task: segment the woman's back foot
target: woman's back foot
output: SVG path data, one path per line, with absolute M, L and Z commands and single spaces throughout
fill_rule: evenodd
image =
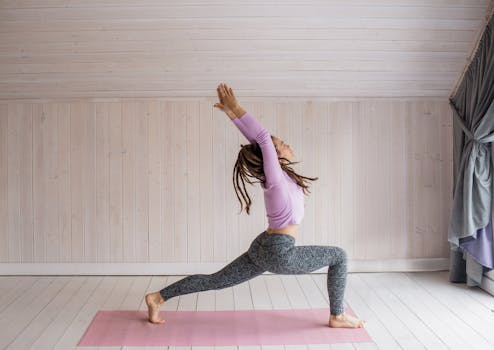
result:
M 165 322 L 165 320 L 159 318 L 160 304 L 162 304 L 164 301 L 159 292 L 154 292 L 156 293 L 151 293 L 146 295 L 145 297 L 146 303 L 148 307 L 149 322 L 154 323 L 161 324 Z
M 329 327 L 336 328 L 364 328 L 366 321 L 358 319 L 344 312 L 338 316 L 330 315 L 329 324 L 328 322 Z

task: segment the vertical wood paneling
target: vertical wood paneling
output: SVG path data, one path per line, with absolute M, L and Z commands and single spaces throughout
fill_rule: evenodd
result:
M 187 262 L 200 262 L 200 224 L 199 220 L 200 210 L 200 201 L 197 199 L 201 196 L 199 183 L 200 179 L 199 162 L 199 155 L 200 147 L 199 138 L 200 116 L 199 102 L 186 104 L 186 152 L 187 192 L 186 204 L 187 220 L 188 225 L 187 230 L 184 234 L 187 238 Z
M 207 101 L 200 101 L 200 115 L 199 119 L 200 131 L 199 139 L 200 145 L 200 157 L 199 161 L 200 167 L 200 195 L 199 199 L 200 203 L 200 246 L 201 262 L 212 262 L 214 259 L 213 253 L 214 245 L 214 236 L 215 234 L 213 225 L 214 219 L 212 207 L 213 195 L 213 128 L 215 128 L 215 122 L 217 118 L 224 117 L 223 113 L 211 108 L 211 104 L 208 99 Z
M 6 149 L 7 153 L 7 165 L 6 170 L 8 170 L 8 178 L 6 190 L 7 195 L 8 221 L 8 229 L 4 245 L 5 245 L 8 261 L 12 261 L 19 262 L 21 257 L 21 243 L 19 235 L 16 233 L 20 231 L 20 193 L 21 191 L 19 178 L 20 172 L 20 138 L 19 134 L 20 124 L 19 126 L 20 119 L 17 115 L 24 113 L 23 106 L 15 104 L 8 104 L 8 119 L 6 125 L 8 134 L 6 135 L 7 145 Z
M 323 236 L 324 234 L 322 226 L 323 222 L 322 217 L 326 212 L 322 212 L 323 202 L 323 194 L 321 190 L 321 184 L 319 180 L 313 182 L 309 182 L 311 186 L 310 190 L 313 194 L 314 204 L 313 212 L 316 219 L 314 222 L 314 238 L 313 242 L 321 242 L 324 240 Z M 314 133 L 321 132 L 325 128 L 322 124 L 326 119 L 325 114 L 327 103 L 323 102 L 312 102 L 307 104 L 307 106 L 312 106 L 314 118 L 312 128 Z M 320 176 L 323 170 L 322 169 L 324 165 L 320 161 L 322 154 L 327 149 L 322 147 L 322 143 L 324 138 L 320 138 L 314 141 L 313 157 L 312 157 L 311 161 L 313 169 L 310 173 L 319 175 L 308 175 L 311 176 Z
M 0 262 L 9 262 L 10 259 L 9 254 L 9 214 L 10 216 L 9 207 L 9 202 L 8 198 L 9 192 L 8 180 L 9 176 L 9 166 L 8 168 L 9 160 L 8 154 L 9 138 L 9 128 L 8 124 L 9 118 L 9 105 L 6 103 L 0 105 L 0 241 L 4 243 L 0 245 Z
M 427 220 L 431 217 L 431 199 L 433 204 L 434 199 L 431 195 L 429 188 L 432 187 L 432 170 L 430 164 L 429 155 L 430 149 L 428 140 L 431 134 L 431 129 L 432 125 L 429 116 L 431 112 L 428 110 L 428 106 L 421 101 L 418 105 L 419 109 L 415 119 L 420 125 L 422 132 L 422 136 L 423 142 L 420 149 L 420 164 L 419 169 L 421 170 L 420 177 L 420 189 L 423 201 L 423 205 L 420 207 L 421 211 L 420 217 L 417 218 L 416 224 L 419 228 L 421 237 L 421 246 L 423 254 L 426 256 L 430 256 L 432 242 L 429 241 L 429 229 Z
M 84 262 L 93 262 L 97 261 L 98 251 L 96 228 L 97 227 L 95 222 L 96 218 L 95 201 L 96 197 L 95 184 L 96 171 L 95 162 L 95 155 L 96 151 L 95 146 L 95 121 L 96 117 L 95 108 L 95 104 L 90 104 L 88 110 L 88 114 L 83 117 L 84 124 L 83 128 L 84 136 L 82 142 L 83 147 L 81 160 L 82 164 L 82 187 L 84 190 L 82 193 L 82 203 L 84 242 Z M 107 133 L 104 138 L 109 138 Z M 106 231 L 104 234 L 107 235 Z
M 420 184 L 423 182 L 422 175 L 422 168 L 423 148 L 425 135 L 421 121 L 421 105 L 419 100 L 416 103 L 410 104 L 411 112 L 408 116 L 410 135 L 410 148 L 411 152 L 409 172 L 410 175 L 409 180 L 409 208 L 411 208 L 409 224 L 410 223 L 408 239 L 410 247 L 409 256 L 415 258 L 419 256 L 423 253 L 423 231 L 417 221 L 417 217 L 423 217 L 423 206 L 414 207 L 418 199 L 423 198 L 423 190 Z
M 71 147 L 70 152 L 70 172 L 71 194 L 71 262 L 84 262 L 84 238 L 83 215 L 84 206 L 82 202 L 82 196 L 85 189 L 83 188 L 82 177 L 83 166 L 82 162 L 84 149 L 83 144 L 85 135 L 84 130 L 85 120 L 92 117 L 92 113 L 89 113 L 89 109 L 90 103 L 81 102 L 74 103 L 71 109 L 70 132 Z M 33 186 L 34 206 L 35 216 L 38 206 L 37 198 L 35 196 L 35 185 Z M 34 114 L 35 110 L 33 110 L 33 121 L 38 117 Z M 32 126 L 36 129 L 37 125 L 35 122 Z M 37 238 L 35 230 L 35 243 Z M 32 142 L 35 143 L 35 137 Z
M 405 111 L 404 115 L 405 125 L 405 140 L 406 156 L 405 160 L 406 164 L 406 171 L 407 175 L 406 180 L 406 200 L 405 204 L 406 212 L 406 228 L 407 236 L 405 237 L 406 243 L 406 256 L 412 256 L 412 252 L 414 248 L 413 245 L 414 225 L 415 208 L 413 207 L 414 199 L 416 173 L 414 161 L 415 155 L 413 137 L 414 139 L 413 128 L 413 103 L 410 101 L 405 101 L 404 104 Z
M 429 171 L 428 176 L 430 180 L 427 185 L 428 191 L 427 203 L 429 216 L 426 219 L 427 223 L 427 240 L 432 243 L 429 247 L 430 251 L 428 257 L 434 257 L 437 251 L 441 251 L 442 242 L 435 238 L 440 234 L 439 230 L 441 222 L 441 215 L 439 211 L 441 207 L 440 203 L 441 199 L 441 186 L 439 178 L 440 174 L 440 163 L 439 159 L 440 145 L 440 133 L 441 117 L 438 105 L 428 105 L 425 114 L 428 124 L 428 140 L 427 142 L 428 150 L 426 154 L 427 160 L 425 166 Z
M 380 151 L 382 141 L 380 140 L 379 129 L 380 125 L 379 101 L 369 101 L 362 104 L 363 109 L 365 110 L 363 123 L 365 127 L 362 131 L 365 135 L 366 142 L 364 143 L 363 156 L 365 159 L 365 170 L 359 174 L 359 180 L 363 182 L 366 189 L 364 200 L 366 213 L 363 226 L 367 228 L 366 232 L 373 232 L 374 237 L 368 247 L 365 257 L 368 258 L 373 257 L 380 251 L 386 252 L 386 247 L 383 243 L 383 238 L 382 230 L 378 223 L 383 204 L 383 198 L 381 195 L 382 187 L 381 170 L 382 162 L 380 158 L 384 156 Z
M 187 238 L 189 214 L 187 211 L 187 194 L 188 190 L 187 183 L 187 162 L 186 158 L 187 150 L 187 144 L 186 140 L 187 130 L 187 103 L 181 101 L 174 103 L 173 123 L 174 159 L 173 167 L 174 181 L 174 198 L 173 203 L 175 210 L 175 214 L 173 219 L 175 227 L 174 233 L 175 261 L 180 262 L 187 262 Z M 217 230 L 223 231 L 224 226 Z
M 213 119 L 212 129 L 213 143 L 212 147 L 213 153 L 212 165 L 213 169 L 213 211 L 211 219 L 213 220 L 213 242 L 214 240 L 213 249 L 214 253 L 213 258 L 215 262 L 226 260 L 226 243 L 225 220 L 225 186 L 226 182 L 225 147 L 225 136 L 227 124 L 228 122 L 223 114 L 220 118 Z
M 161 102 L 161 133 L 163 136 L 162 145 L 163 147 L 161 176 L 163 186 L 161 196 L 163 215 L 162 230 L 162 261 L 173 261 L 174 257 L 174 218 L 173 187 L 173 155 L 174 151 L 172 146 L 173 144 L 173 107 L 171 102 Z
M 355 213 L 354 212 L 354 179 L 356 175 L 353 168 L 354 162 L 353 157 L 353 129 L 352 106 L 349 104 L 337 103 L 338 108 L 336 116 L 338 121 L 337 128 L 338 131 L 333 133 L 331 137 L 338 141 L 338 153 L 336 154 L 339 165 L 331 169 L 331 172 L 337 172 L 342 175 L 340 178 L 341 184 L 337 187 L 341 189 L 340 198 L 340 207 L 338 212 L 341 217 L 338 235 L 339 239 L 335 243 L 342 246 L 350 256 L 353 256 L 353 245 L 356 239 L 353 226 Z M 313 136 L 320 140 L 320 133 Z M 321 174 L 322 179 L 325 174 Z
M 369 237 L 370 229 L 366 211 L 363 209 L 366 207 L 365 196 L 367 196 L 366 187 L 361 174 L 366 174 L 366 164 L 365 149 L 367 140 L 366 137 L 368 130 L 363 123 L 366 119 L 363 114 L 365 109 L 361 103 L 352 102 L 353 116 L 353 125 L 354 131 L 353 168 L 355 176 L 355 206 L 354 210 L 355 230 L 355 242 L 366 242 L 366 244 L 361 244 L 355 243 L 355 257 L 362 257 L 366 256 L 367 249 L 370 242 L 366 241 L 366 237 Z M 335 222 L 337 217 L 338 209 L 334 205 L 333 198 L 331 202 Z M 333 128 L 337 134 L 337 131 L 334 125 L 333 119 L 331 119 Z M 335 178 L 333 173 L 333 185 Z
M 319 198 L 316 205 L 316 216 L 318 225 L 315 227 L 320 231 L 316 235 L 317 243 L 322 242 L 327 242 L 329 235 L 329 218 L 331 214 L 329 211 L 329 194 L 328 196 L 329 189 L 328 176 L 329 172 L 333 167 L 327 161 L 328 154 L 330 151 L 328 148 L 329 140 L 332 136 L 328 127 L 329 112 L 328 109 L 329 104 L 326 102 L 319 104 L 318 111 L 319 116 L 318 121 L 318 128 L 324 136 L 319 139 L 320 154 L 316 161 L 318 164 L 319 172 L 308 176 L 319 177 L 318 181 L 311 182 L 311 191 L 313 191 L 313 184 L 317 183 L 319 194 Z M 353 229 L 347 226 L 348 234 L 353 233 Z M 351 114 L 347 115 L 351 124 Z M 349 213 L 353 218 L 353 212 Z M 353 173 L 350 178 L 351 180 L 353 177 Z M 347 247 L 348 249 L 352 247 Z
M 263 194 L 259 184 L 246 186 L 253 203 L 250 216 L 244 211 L 238 216 L 240 205 L 235 195 L 232 180 L 233 167 L 241 144 L 249 143 L 228 117 L 212 108 L 212 100 L 190 101 L 135 100 L 118 102 L 22 103 L 1 105 L 0 187 L 2 191 L 0 213 L 3 217 L 1 261 L 68 262 L 227 262 L 245 251 L 254 237 L 267 227 Z M 319 180 L 311 183 L 311 195 L 306 198 L 305 217 L 298 234 L 297 245 L 318 244 L 336 245 L 345 248 L 352 259 L 443 257 L 448 255 L 447 230 L 451 205 L 452 167 L 452 115 L 446 102 L 365 100 L 353 102 L 243 102 L 243 106 L 272 134 L 290 144 L 295 154 L 294 170 L 305 176 L 318 176 Z
M 109 206 L 110 238 L 111 256 L 113 261 L 123 261 L 123 246 L 122 223 L 122 143 L 122 122 L 121 103 L 108 103 L 109 123 L 109 152 L 108 156 L 109 160 Z M 145 192 L 149 192 L 148 188 Z M 149 138 L 145 141 L 148 142 Z M 151 212 L 149 209 L 148 214 Z M 150 107 L 149 103 L 147 106 Z
M 290 102 L 289 104 L 285 104 L 284 108 L 286 107 L 284 115 L 292 121 L 284 131 L 280 131 L 284 136 L 293 148 L 297 150 L 298 161 L 300 161 L 300 163 L 294 166 L 294 170 L 303 175 L 310 176 L 315 176 L 307 171 L 307 165 L 310 161 L 309 156 L 306 156 L 306 147 L 305 143 L 306 139 L 304 127 L 305 129 L 306 127 L 304 120 L 304 113 L 303 106 L 298 103 Z M 312 209 L 310 199 L 310 193 L 309 196 L 304 194 L 304 203 L 305 207 L 304 212 L 306 216 Z M 300 242 L 301 245 L 307 245 L 312 243 L 307 235 L 300 234 L 297 238 Z M 300 227 L 302 232 L 309 232 L 310 222 L 305 222 L 305 217 Z M 292 142 L 289 138 L 293 138 Z M 295 147 L 292 146 L 293 143 Z
M 370 132 L 374 139 L 371 157 L 372 161 L 369 165 L 371 169 L 374 179 L 372 184 L 368 183 L 368 186 L 372 186 L 373 191 L 370 199 L 372 203 L 368 202 L 372 206 L 373 232 L 375 232 L 375 243 L 371 255 L 366 257 L 375 258 L 379 256 L 380 252 L 389 253 L 388 244 L 386 240 L 386 231 L 389 227 L 383 217 L 387 209 L 386 188 L 388 186 L 387 179 L 388 175 L 385 168 L 386 163 L 387 151 L 385 147 L 384 133 L 383 128 L 385 124 L 383 116 L 386 112 L 385 107 L 380 101 L 376 101 L 372 104 L 369 122 L 372 126 Z
M 226 205 L 225 210 L 225 222 L 226 242 L 227 246 L 226 251 L 226 260 L 233 260 L 238 254 L 240 249 L 238 244 L 239 240 L 238 223 L 237 217 L 238 210 L 235 201 L 237 201 L 232 180 L 233 169 L 235 164 L 238 152 L 238 145 L 237 140 L 239 132 L 235 125 L 233 123 L 224 113 L 220 113 L 217 118 L 222 118 L 226 121 L 225 132 L 225 201 Z
M 389 121 L 390 128 L 386 131 L 392 134 L 390 136 L 391 142 L 388 146 L 390 149 L 391 174 L 389 186 L 389 200 L 390 214 L 388 218 L 389 228 L 389 243 L 392 248 L 389 253 L 391 258 L 396 258 L 402 256 L 406 256 L 406 242 L 400 237 L 400 232 L 406 232 L 407 227 L 406 224 L 407 215 L 406 208 L 407 192 L 406 180 L 408 176 L 406 158 L 407 160 L 406 148 L 407 142 L 405 124 L 406 107 L 403 103 L 395 102 L 391 102 L 391 113 Z
M 321 176 L 318 182 L 325 182 L 329 185 L 327 191 L 325 194 L 327 202 L 327 219 L 328 224 L 327 233 L 325 242 L 331 245 L 337 244 L 334 240 L 337 231 L 335 227 L 337 218 L 338 209 L 335 204 L 338 188 L 336 184 L 338 173 L 337 155 L 338 153 L 336 136 L 338 132 L 336 123 L 337 119 L 337 103 L 328 103 L 327 128 L 327 132 L 326 137 L 327 141 L 326 154 L 322 161 L 326 164 L 328 171 L 325 179 Z M 353 155 L 351 159 L 356 159 Z
M 332 194 L 330 194 L 332 203 L 332 210 L 334 214 L 332 218 L 332 225 L 333 227 L 330 240 L 330 245 L 340 245 L 342 234 L 343 236 L 342 227 L 342 205 L 341 198 L 345 189 L 341 187 L 343 172 L 342 165 L 343 151 L 346 146 L 344 140 L 342 140 L 340 132 L 341 132 L 340 120 L 345 112 L 342 110 L 343 106 L 337 101 L 334 105 L 332 126 L 335 131 L 332 137 L 332 158 L 328 161 L 331 166 L 332 184 L 334 186 L 334 190 Z
M 314 164 L 316 155 L 316 151 L 318 139 L 316 139 L 316 118 L 313 103 L 309 101 L 310 102 L 303 104 L 301 113 L 303 121 L 304 153 L 304 174 L 308 174 L 309 177 L 316 173 Z M 304 214 L 305 229 L 304 240 L 306 243 L 315 242 L 315 222 L 316 218 L 315 213 L 315 195 L 308 195 L 305 199 L 306 210 Z M 313 189 L 311 189 L 311 193 L 314 194 L 317 190 L 317 184 L 315 184 Z M 298 113 L 298 107 L 294 112 Z M 288 139 L 287 142 L 291 142 Z
M 439 229 L 438 237 L 442 237 L 444 233 L 448 231 L 453 201 L 452 191 L 453 185 L 453 115 L 450 106 L 447 104 L 440 104 L 440 116 L 441 120 L 440 135 L 441 140 L 440 151 L 440 172 L 439 176 L 441 196 L 440 201 L 441 225 Z M 442 246 L 440 256 L 449 256 L 450 252 L 450 243 L 446 240 L 440 239 Z
M 378 139 L 380 140 L 380 147 L 378 151 L 382 156 L 380 157 L 381 163 L 379 169 L 381 176 L 381 182 L 379 186 L 381 189 L 381 197 L 384 198 L 378 212 L 378 228 L 382 233 L 382 241 L 386 251 L 386 256 L 390 256 L 395 248 L 391 244 L 390 236 L 393 228 L 388 219 L 392 216 L 391 199 L 392 195 L 390 186 L 394 172 L 393 167 L 395 164 L 391 162 L 391 149 L 394 147 L 391 132 L 397 129 L 391 129 L 391 118 L 394 118 L 391 114 L 391 104 L 386 102 L 378 104 L 379 105 L 380 114 L 379 112 L 380 123 L 379 121 Z M 379 258 L 380 252 L 378 251 L 374 257 L 375 258 Z
M 48 104 L 43 104 L 43 112 L 46 118 L 44 123 L 42 123 L 42 143 L 43 156 L 40 160 L 43 164 L 44 173 L 43 176 L 45 182 L 46 196 L 43 200 L 43 205 L 47 210 L 43 211 L 45 226 L 45 261 L 51 263 L 59 261 L 60 243 L 58 224 L 59 207 L 58 198 L 58 181 L 56 178 L 58 171 L 58 142 L 57 131 L 58 127 L 57 123 L 58 117 L 58 104 Z M 94 189 L 88 186 L 90 194 L 94 193 Z M 91 231 L 94 232 L 93 227 L 90 227 Z M 92 203 L 89 207 L 93 208 Z
M 123 155 L 122 160 L 122 179 L 123 193 L 122 200 L 123 216 L 122 220 L 123 226 L 123 250 L 124 262 L 137 262 L 136 239 L 136 193 L 135 188 L 136 154 L 136 150 L 135 146 L 136 142 L 136 103 L 124 101 L 122 104 L 122 151 Z
M 16 238 L 20 246 L 20 262 L 33 262 L 33 215 L 32 192 L 33 173 L 32 172 L 33 163 L 32 126 L 32 104 L 26 104 L 21 106 L 17 105 L 16 109 L 21 111 L 16 117 L 18 120 L 18 127 L 17 131 L 19 136 L 18 150 L 19 160 L 19 171 L 18 175 L 20 192 L 19 199 L 19 231 Z
M 13 168 L 5 167 L 5 171 L 9 171 L 9 175 L 15 175 L 15 177 L 9 176 L 9 190 L 19 191 L 19 193 L 13 197 L 14 201 L 9 205 L 10 211 L 15 210 L 5 223 L 14 222 L 18 225 L 17 230 L 10 229 L 10 239 L 5 239 L 5 247 L 10 249 L 10 261 L 23 262 L 23 261 L 32 262 L 34 257 L 33 246 L 34 240 L 33 233 L 33 204 L 32 200 L 33 194 L 33 144 L 32 109 L 32 104 L 17 105 L 10 105 L 13 110 L 10 119 L 9 127 L 15 127 L 10 135 L 14 142 L 8 149 L 12 157 L 8 164 L 13 164 Z M 2 196 L 7 200 L 8 196 Z M 9 141 L 6 136 L 5 141 Z M 11 198 L 14 194 L 10 193 Z
M 148 167 L 149 156 L 148 143 L 149 135 L 148 126 L 147 103 L 139 100 L 136 104 L 136 112 L 134 116 L 136 120 L 136 135 L 135 152 L 136 156 L 135 169 L 135 192 L 136 208 L 135 239 L 137 262 L 147 262 L 149 254 L 148 250 L 149 244 L 149 220 L 148 179 Z
M 58 188 L 58 225 L 60 244 L 60 249 L 59 256 L 60 262 L 70 262 L 71 232 L 71 200 L 70 196 L 71 192 L 70 173 L 70 119 L 70 109 L 71 105 L 68 103 L 62 103 L 58 105 L 57 125 L 58 153 L 58 171 L 56 176 Z M 26 161 L 25 190 L 23 194 L 26 196 L 26 217 L 32 213 L 31 195 L 30 191 L 32 180 L 31 162 Z M 32 140 L 31 135 L 32 130 L 31 117 L 25 119 L 27 123 L 25 125 L 26 135 L 25 139 L 26 149 L 25 153 L 31 157 Z M 28 222 L 22 233 L 29 237 L 32 235 L 32 222 Z M 98 224 L 96 220 L 96 233 L 99 229 Z M 27 250 L 25 255 L 28 256 Z
M 162 157 L 161 153 L 162 149 L 161 144 L 163 137 L 161 133 L 161 127 L 160 122 L 161 120 L 160 101 L 150 101 L 148 105 L 149 123 L 149 209 L 149 262 L 160 262 L 162 254 L 161 250 L 162 246 L 161 241 L 162 234 L 161 229 L 162 216 L 161 195 L 162 188 L 161 183 L 161 161 Z
M 110 225 L 110 178 L 109 163 L 110 141 L 109 137 L 110 133 L 110 124 L 109 107 L 107 103 L 95 104 L 95 177 L 96 199 L 95 205 L 96 211 L 95 219 L 97 228 L 96 227 L 97 262 L 111 262 L 111 247 L 110 234 L 111 230 Z
M 45 109 L 44 104 L 36 104 L 33 111 L 34 125 L 33 145 L 34 149 L 34 159 L 33 166 L 34 170 L 33 181 L 33 194 L 35 206 L 34 225 L 34 234 L 35 238 L 34 255 L 36 261 L 42 262 L 46 262 L 47 258 L 46 243 L 48 238 L 47 234 L 48 226 L 48 219 L 49 212 L 55 208 L 49 208 L 50 199 L 46 197 L 49 195 L 48 184 L 48 167 L 51 165 L 50 160 L 47 156 L 46 146 L 47 130 L 50 119 L 50 115 Z M 17 210 L 18 214 L 18 201 L 16 201 Z M 18 171 L 18 165 L 15 169 Z M 18 128 L 17 122 L 15 127 Z M 16 147 L 18 150 L 18 143 Z
M 436 223 L 438 218 L 435 212 L 437 197 L 434 192 L 435 181 L 434 180 L 434 164 L 431 159 L 432 153 L 432 142 L 439 137 L 434 131 L 436 121 L 431 117 L 433 113 L 428 104 L 421 102 L 421 116 L 419 120 L 424 132 L 424 141 L 421 161 L 422 179 L 421 185 L 423 193 L 422 201 L 424 201 L 421 207 L 423 211 L 418 223 L 423 235 L 423 252 L 426 257 L 432 257 L 436 244 L 433 240 L 433 219 Z

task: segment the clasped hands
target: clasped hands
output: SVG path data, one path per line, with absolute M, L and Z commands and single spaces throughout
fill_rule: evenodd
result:
M 217 88 L 217 92 L 220 103 L 214 103 L 214 107 L 219 109 L 224 112 L 233 120 L 236 116 L 235 112 L 241 108 L 232 89 L 225 84 L 224 83 L 220 83 Z

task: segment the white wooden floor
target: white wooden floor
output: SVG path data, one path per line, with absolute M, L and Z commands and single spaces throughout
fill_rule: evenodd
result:
M 494 297 L 478 288 L 470 288 L 463 284 L 453 284 L 448 281 L 448 271 L 436 272 L 400 273 L 352 273 L 348 275 L 345 303 L 360 317 L 367 321 L 366 329 L 375 343 L 332 344 L 292 346 L 240 346 L 240 350 L 272 350 L 373 349 L 494 349 Z M 156 291 L 186 276 L 0 276 L 0 349 L 95 349 L 75 346 L 99 309 L 137 309 L 146 310 L 144 295 L 151 291 Z M 209 310 L 307 308 L 328 306 L 328 317 L 329 308 L 325 274 L 310 274 L 306 275 L 263 275 L 231 288 L 202 292 L 172 298 L 162 306 L 162 310 Z M 100 347 L 99 349 L 156 349 L 185 350 L 191 347 Z M 214 347 L 192 347 L 197 350 L 213 349 Z M 230 350 L 237 347 L 215 347 L 222 350 Z

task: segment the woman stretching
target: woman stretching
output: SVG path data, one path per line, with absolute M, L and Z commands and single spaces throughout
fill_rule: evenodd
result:
M 188 276 L 156 292 L 147 294 L 145 299 L 149 310 L 149 321 L 153 323 L 165 323 L 159 316 L 160 305 L 171 298 L 181 295 L 208 290 L 216 290 L 234 286 L 260 275 L 266 271 L 278 274 L 306 274 L 328 265 L 327 284 L 330 306 L 330 315 L 328 325 L 332 327 L 361 328 L 366 323 L 345 313 L 343 303 L 347 271 L 347 254 L 342 248 L 334 246 L 294 246 L 297 229 L 304 215 L 304 194 L 308 188 L 304 180 L 318 180 L 296 174 L 288 164 L 293 164 L 294 155 L 289 145 L 278 138 L 270 135 L 264 127 L 238 104 L 232 89 L 225 84 L 220 84 L 217 89 L 219 100 L 214 106 L 226 113 L 251 144 L 241 146 L 234 169 L 233 179 L 234 187 L 242 209 L 244 205 L 238 194 L 239 190 L 246 204 L 246 211 L 249 215 L 251 201 L 245 189 L 245 181 L 254 184 L 248 177 L 257 179 L 263 190 L 269 227 L 254 239 L 247 251 L 219 271 L 210 275 L 198 274 Z M 239 179 L 242 183 L 243 189 L 239 187 Z

